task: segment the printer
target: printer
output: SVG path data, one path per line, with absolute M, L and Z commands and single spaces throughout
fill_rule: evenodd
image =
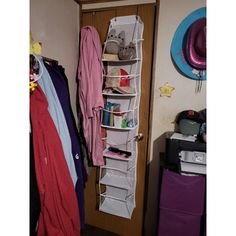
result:
M 166 145 L 165 150 L 164 167 L 170 170 L 180 173 L 184 173 L 206 175 L 206 143 L 198 139 L 197 136 L 191 135 L 184 135 L 180 133 L 172 132 L 166 132 Z

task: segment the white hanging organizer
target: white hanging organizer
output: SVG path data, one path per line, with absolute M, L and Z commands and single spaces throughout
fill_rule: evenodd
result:
M 138 153 L 136 138 L 138 134 L 139 122 L 139 107 L 141 91 L 142 46 L 143 24 L 139 16 L 133 15 L 129 16 L 117 17 L 111 19 L 107 38 L 104 44 L 103 54 L 104 74 L 104 81 L 103 94 L 105 101 L 105 107 L 103 111 L 102 122 L 102 126 L 105 130 L 106 135 L 104 139 L 104 153 L 105 165 L 100 167 L 99 186 L 100 201 L 99 210 L 110 214 L 126 218 L 131 219 L 132 213 L 136 205 L 135 201 L 136 179 L 136 168 Z

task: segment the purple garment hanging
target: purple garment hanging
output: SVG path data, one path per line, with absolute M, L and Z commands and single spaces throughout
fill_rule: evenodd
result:
M 178 174 L 164 169 L 161 189 L 160 204 L 160 212 L 159 223 L 158 236 L 200 236 L 201 224 L 201 218 L 204 213 L 205 195 L 205 176 L 187 176 Z
M 45 66 L 48 71 L 54 86 L 60 103 L 65 117 L 69 132 L 71 139 L 73 159 L 74 159 L 75 167 L 78 178 L 77 183 L 76 181 L 75 189 L 79 206 L 80 217 L 80 221 L 81 229 L 84 229 L 85 225 L 85 221 L 84 198 L 84 188 L 85 182 L 87 178 L 86 172 L 81 158 L 80 145 L 76 125 L 73 114 L 70 102 L 70 98 L 68 84 L 65 76 L 60 69 L 58 65 L 51 65 L 44 63 Z

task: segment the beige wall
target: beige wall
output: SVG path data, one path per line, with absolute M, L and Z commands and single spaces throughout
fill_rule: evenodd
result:
M 75 1 L 71 0 L 30 0 L 30 29 L 33 35 L 35 41 L 42 42 L 42 55 L 58 60 L 61 65 L 65 68 L 65 72 L 67 76 L 69 82 L 69 86 L 71 98 L 72 108 L 75 116 L 76 113 L 76 79 L 75 79 L 77 67 L 78 59 L 78 5 Z
M 201 92 L 197 94 L 195 92 L 196 81 L 187 78 L 180 74 L 175 68 L 171 60 L 170 51 L 171 42 L 174 34 L 178 26 L 187 15 L 198 8 L 206 6 L 206 0 L 160 0 L 160 4 L 158 24 L 158 33 L 156 42 L 153 77 L 154 81 L 153 88 L 153 93 L 152 104 L 153 110 L 152 121 L 150 153 L 148 166 L 149 170 L 147 201 L 147 209 L 145 221 L 145 229 L 146 235 L 156 235 L 157 213 L 159 170 L 159 163 L 160 159 L 159 152 L 163 152 L 165 147 L 165 139 L 163 134 L 168 131 L 174 131 L 174 121 L 177 114 L 181 111 L 187 109 L 193 109 L 197 111 L 206 108 L 206 81 L 203 82 Z M 175 88 L 170 98 L 166 97 L 160 97 L 160 92 L 159 88 L 167 82 Z
M 178 26 L 187 15 L 198 8 L 205 6 L 205 0 L 196 1 L 182 0 L 161 0 L 160 3 L 158 34 L 156 52 L 156 59 L 154 71 L 154 82 L 153 115 L 152 120 L 153 124 L 152 129 L 152 139 L 153 141 L 165 132 L 174 130 L 174 124 L 173 122 L 177 113 L 186 109 L 202 110 L 206 105 L 206 82 L 202 82 L 202 88 L 201 92 L 196 94 L 195 91 L 196 81 L 186 78 L 177 71 L 173 65 L 170 55 L 170 47 L 173 36 Z M 165 97 L 160 97 L 160 92 L 159 88 L 167 82 L 175 88 L 171 98 Z

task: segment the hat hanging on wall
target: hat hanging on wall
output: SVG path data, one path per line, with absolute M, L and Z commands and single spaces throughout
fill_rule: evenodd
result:
M 171 54 L 173 61 L 177 67 L 183 74 L 192 79 L 201 81 L 206 79 L 206 7 L 204 7 L 194 11 L 187 16 L 179 25 L 176 31 L 172 40 L 171 49 Z

